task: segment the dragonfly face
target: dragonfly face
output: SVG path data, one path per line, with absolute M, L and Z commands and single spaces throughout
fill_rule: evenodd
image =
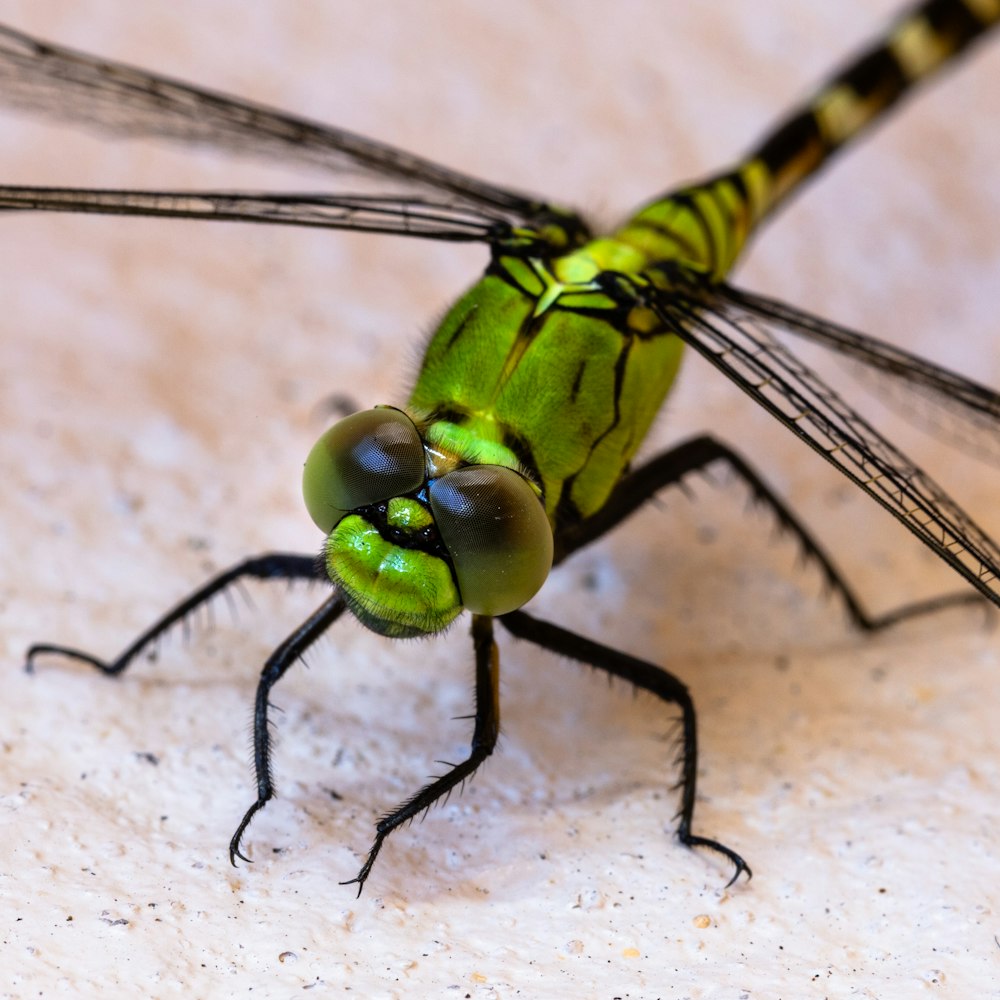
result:
M 517 469 L 493 464 L 462 465 L 459 457 L 428 444 L 409 415 L 388 406 L 353 414 L 326 430 L 308 456 L 303 473 L 303 498 L 316 525 L 328 535 L 323 556 L 326 571 L 356 616 L 370 629 L 393 638 L 441 632 L 465 609 L 480 614 L 497 615 L 515 610 L 532 598 L 546 579 L 553 560 L 553 537 L 537 488 Z

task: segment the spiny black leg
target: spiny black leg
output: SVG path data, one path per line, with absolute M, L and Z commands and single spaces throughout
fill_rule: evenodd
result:
M 660 667 L 585 638 L 519 610 L 501 616 L 498 620 L 515 636 L 582 663 L 605 671 L 657 696 L 666 702 L 678 705 L 681 711 L 682 732 L 680 761 L 681 765 L 681 801 L 677 834 L 680 841 L 687 846 L 708 848 L 726 857 L 736 868 L 726 887 L 732 885 L 743 872 L 750 878 L 753 872 L 739 854 L 717 841 L 692 833 L 692 826 L 696 795 L 697 767 L 697 734 L 694 704 L 687 688 L 680 680 Z
M 240 842 L 251 820 L 274 795 L 271 768 L 271 740 L 268 724 L 269 698 L 271 690 L 289 668 L 344 612 L 346 605 L 341 594 L 336 594 L 329 599 L 275 649 L 266 662 L 259 680 L 255 700 L 253 732 L 254 766 L 258 798 L 246 812 L 231 840 L 229 850 L 231 863 L 235 866 L 236 859 L 251 861 L 240 850 Z
M 114 660 L 104 661 L 76 648 L 50 644 L 33 644 L 27 652 L 26 670 L 33 671 L 35 658 L 40 655 L 56 654 L 88 664 L 108 675 L 116 675 L 124 671 L 142 651 L 175 625 L 222 591 L 242 578 L 294 580 L 292 579 L 323 580 L 327 577 L 315 556 L 289 553 L 272 553 L 248 559 L 219 574 L 178 604 L 139 636 L 129 647 Z
M 717 461 L 725 462 L 748 486 L 755 502 L 768 508 L 777 520 L 779 527 L 797 539 L 805 558 L 814 560 L 819 567 L 827 587 L 842 597 L 853 625 L 865 631 L 877 631 L 904 620 L 956 605 L 981 604 L 984 599 L 975 592 L 953 594 L 912 603 L 878 616 L 870 615 L 862 606 L 852 587 L 820 544 L 784 502 L 737 452 L 711 436 L 705 435 L 691 439 L 652 459 L 623 478 L 599 512 L 559 533 L 557 541 L 557 562 L 605 534 L 628 517 L 660 490 Z
M 471 621 L 476 663 L 474 730 L 469 757 L 433 781 L 377 822 L 375 839 L 365 861 L 356 877 L 341 884 L 357 884 L 359 897 L 382 846 L 388 835 L 401 825 L 416 817 L 471 776 L 494 749 L 499 732 L 499 660 L 490 617 L 475 615 Z

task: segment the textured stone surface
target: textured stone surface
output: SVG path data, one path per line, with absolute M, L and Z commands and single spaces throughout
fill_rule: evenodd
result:
M 819 587 L 738 490 L 697 484 L 694 504 L 676 494 L 554 575 L 535 605 L 544 615 L 669 666 L 692 686 L 702 720 L 701 828 L 744 851 L 757 877 L 724 892 L 725 867 L 679 848 L 666 832 L 673 807 L 669 716 L 657 705 L 525 646 L 504 642 L 504 734 L 500 752 L 463 794 L 390 841 L 362 899 L 336 883 L 354 874 L 376 818 L 465 746 L 472 670 L 464 624 L 439 641 L 394 645 L 342 625 L 275 692 L 279 799 L 253 825 L 246 843 L 256 864 L 230 869 L 224 847 L 250 797 L 248 722 L 258 665 L 318 596 L 257 587 L 232 619 L 226 607 L 114 684 L 54 662 L 29 678 L 18 667 L 30 641 L 49 638 L 110 655 L 211 571 L 267 549 L 313 550 L 319 543 L 297 496 L 300 464 L 323 424 L 314 407 L 333 391 L 367 404 L 401 400 L 424 330 L 483 265 L 482 251 L 319 233 L 129 220 L 5 217 L 2 225 L 0 634 L 6 693 L 0 705 L 0 919 L 5 997 L 127 990 L 134 996 L 289 995 L 303 987 L 362 996 L 691 997 L 996 995 L 998 641 L 975 612 L 954 612 L 867 642 L 850 633 Z M 588 207 L 609 221 L 667 185 L 721 166 L 881 22 L 891 3 L 722 3 L 301 5 L 72 2 L 8 2 L 3 17 L 40 34 L 345 125 L 451 164 Z M 995 183 L 1000 56 L 994 45 L 835 168 L 764 234 L 740 279 L 999 383 L 1000 190 Z M 693 362 L 650 447 L 711 426 L 752 457 L 822 535 L 877 609 L 955 585 L 933 559 L 702 366 Z M 4 117 L 0 175 L 5 181 L 112 186 L 350 188 L 348 181 L 84 136 Z M 997 531 L 996 474 L 888 418 L 893 432 Z

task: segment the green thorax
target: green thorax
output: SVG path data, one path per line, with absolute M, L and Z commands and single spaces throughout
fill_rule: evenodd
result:
M 635 455 L 672 384 L 681 359 L 682 344 L 649 309 L 614 298 L 601 286 L 601 274 L 622 274 L 641 287 L 645 268 L 667 259 L 713 280 L 719 262 L 698 245 L 704 206 L 691 203 L 688 190 L 675 199 L 663 199 L 643 210 L 614 235 L 593 241 L 568 254 L 548 259 L 498 253 L 486 275 L 454 305 L 430 341 L 408 407 L 425 424 L 425 440 L 466 462 L 496 462 L 524 468 L 542 486 L 552 528 L 598 511 Z M 727 253 L 727 267 L 738 247 Z

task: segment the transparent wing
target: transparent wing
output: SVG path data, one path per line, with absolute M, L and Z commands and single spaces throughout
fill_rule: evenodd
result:
M 1000 605 L 1000 548 L 935 481 L 885 438 L 828 385 L 773 337 L 769 327 L 780 319 L 750 312 L 747 308 L 711 299 L 711 290 L 704 294 L 653 290 L 647 294 L 648 304 L 675 333 L 795 434 L 872 497 L 988 598 Z
M 493 242 L 509 237 L 513 230 L 500 214 L 494 215 L 464 205 L 429 199 L 386 196 L 225 192 L 209 192 L 70 189 L 0 185 L 0 211 L 45 211 L 166 217 L 208 220 L 268 223 L 402 235 L 456 242 Z
M 514 227 L 557 222 L 566 229 L 583 229 L 575 214 L 554 209 L 531 196 L 470 177 L 386 144 L 259 105 L 176 81 L 141 69 L 79 53 L 0 25 L 0 104 L 127 137 L 156 137 L 189 144 L 205 144 L 234 153 L 392 181 L 395 189 L 375 203 L 358 204 L 371 196 L 350 194 L 300 198 L 300 206 L 279 197 L 252 195 L 240 208 L 233 208 L 240 197 L 221 192 L 198 196 L 184 212 L 176 210 L 186 195 L 166 191 L 158 201 L 156 192 L 92 192 L 5 187 L 4 208 L 176 215 L 210 218 L 236 218 L 327 226 L 331 212 L 339 220 L 336 227 L 454 239 L 490 239 L 502 222 Z M 415 217 L 429 220 L 427 229 L 415 225 Z M 374 211 L 379 220 L 373 223 L 365 213 Z
M 793 334 L 841 354 L 855 363 L 852 367 L 862 379 L 866 369 L 877 373 L 880 399 L 904 412 L 907 417 L 930 427 L 933 432 L 962 446 L 975 456 L 1000 465 L 1000 393 L 904 350 L 862 333 L 838 325 L 776 300 L 721 284 L 714 290 L 717 297 L 726 302 L 726 313 L 732 318 L 739 316 L 746 321 L 766 321 L 773 332 Z

